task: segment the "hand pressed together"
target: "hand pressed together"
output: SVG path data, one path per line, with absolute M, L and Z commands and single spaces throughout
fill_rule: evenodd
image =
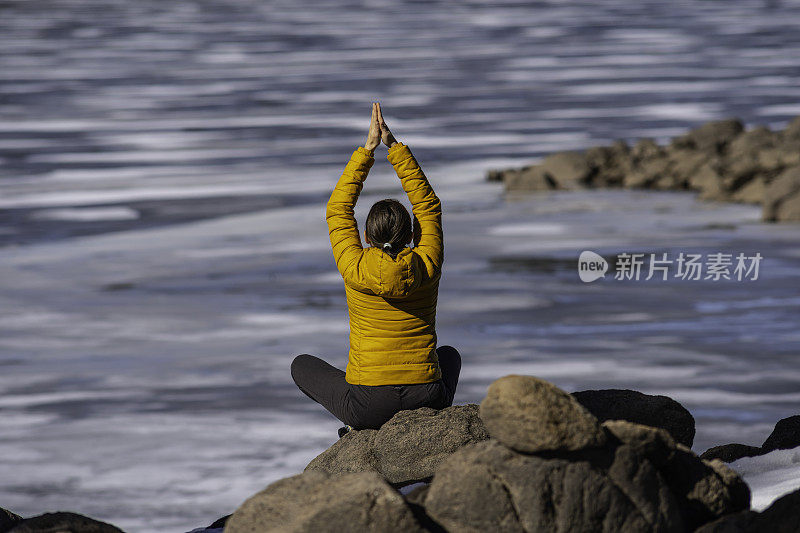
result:
M 379 103 L 374 102 L 372 106 L 372 113 L 370 126 L 364 148 L 372 151 L 379 145 L 381 141 L 390 148 L 397 143 L 395 138 L 389 129 L 382 115 Z

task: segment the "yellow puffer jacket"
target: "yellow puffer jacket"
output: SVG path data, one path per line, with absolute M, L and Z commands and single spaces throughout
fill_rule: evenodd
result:
M 373 152 L 359 146 L 353 153 L 327 204 L 326 217 L 334 258 L 344 281 L 350 321 L 350 346 L 346 377 L 348 383 L 366 385 L 413 384 L 432 382 L 442 378 L 436 352 L 437 340 L 435 324 L 438 289 L 443 260 L 443 237 L 441 217 L 441 204 L 408 147 L 399 142 L 389 149 L 387 157 L 393 166 L 410 201 L 415 219 L 413 248 L 405 247 L 394 259 L 380 248 L 363 248 L 354 214 L 354 207 L 374 159 Z

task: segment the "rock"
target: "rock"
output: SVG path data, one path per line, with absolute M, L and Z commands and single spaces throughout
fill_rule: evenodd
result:
M 761 176 L 756 176 L 740 188 L 730 197 L 732 201 L 744 203 L 761 204 L 763 200 L 766 187 L 765 179 Z
M 25 519 L 17 523 L 8 533 L 122 533 L 122 530 L 110 524 L 103 522 L 78 514 L 70 512 L 57 512 L 53 513 L 48 513 Z
M 602 446 L 605 442 L 605 434 L 600 427 L 598 420 L 573 397 L 550 383 L 532 376 L 509 375 L 496 380 L 490 385 L 486 396 L 480 405 L 480 416 L 492 437 L 514 450 L 529 453 L 558 450 L 578 450 L 589 447 Z
M 0 508 L 0 533 L 3 533 L 9 530 L 17 523 L 23 520 L 22 517 L 14 513 L 3 508 Z
M 795 533 L 800 531 L 800 491 L 796 491 L 783 496 L 775 501 L 772 505 L 760 513 L 748 510 L 725 516 L 698 529 L 694 533 Z
M 610 459 L 601 455 L 596 458 L 548 458 L 518 453 L 491 439 L 483 442 L 466 446 L 446 459 L 437 471 L 424 499 L 426 511 L 430 517 L 449 531 L 477 532 L 482 531 L 525 532 L 580 531 L 607 532 L 684 531 L 677 503 L 656 470 L 646 461 L 639 461 L 629 447 L 619 446 L 608 467 L 603 465 Z
M 672 163 L 667 157 L 646 160 L 634 167 L 633 171 L 623 178 L 623 186 L 630 188 L 648 188 L 653 187 L 656 182 L 670 176 L 670 170 Z
M 701 200 L 722 201 L 727 199 L 727 192 L 723 187 L 723 182 L 720 170 L 716 161 L 712 161 L 704 164 L 695 172 L 689 176 L 688 181 L 689 188 L 701 192 L 698 196 Z
M 731 443 L 710 448 L 701 454 L 699 458 L 707 460 L 718 459 L 726 463 L 730 463 L 744 457 L 751 457 L 761 455 L 764 453 L 761 448 L 737 443 Z
M 541 191 L 552 190 L 558 188 L 557 183 L 545 172 L 539 166 L 529 166 L 518 170 L 510 169 L 504 172 L 503 177 L 504 188 L 508 191 Z
M 764 193 L 762 219 L 766 221 L 791 220 L 800 220 L 800 167 L 793 167 L 786 170 L 773 179 L 767 186 Z
M 780 449 L 790 449 L 800 446 L 800 415 L 796 415 L 780 420 L 776 425 L 773 431 L 765 441 L 761 448 L 764 453 Z
M 305 471 L 317 470 L 332 473 L 341 473 L 370 471 L 379 473 L 390 483 L 400 485 L 430 478 L 441 461 L 463 445 L 489 438 L 489 434 L 478 414 L 479 407 L 475 404 L 453 406 L 438 410 L 425 407 L 413 410 L 400 411 L 378 430 L 351 431 L 308 464 Z
M 630 173 L 632 169 L 630 154 L 630 147 L 623 140 L 617 140 L 609 147 L 600 146 L 591 148 L 586 151 L 586 159 L 592 170 L 591 183 L 592 187 L 613 186 L 621 186 L 625 175 Z
M 592 169 L 588 162 L 585 154 L 574 151 L 568 151 L 564 152 L 558 152 L 546 157 L 539 167 L 540 171 L 551 178 L 556 184 L 556 188 L 561 189 L 579 189 L 587 187 L 590 183 L 590 178 L 592 174 Z
M 782 132 L 784 137 L 791 139 L 800 139 L 800 115 L 792 120 Z
M 744 125 L 737 119 L 726 119 L 728 120 L 717 121 L 706 123 L 684 135 L 674 138 L 671 144 L 674 148 L 683 149 L 697 150 L 708 153 L 720 153 L 728 143 L 732 141 L 740 134 L 744 131 Z
M 750 490 L 736 472 L 727 467 L 720 461 L 702 461 L 687 447 L 674 441 L 665 430 L 620 420 L 611 420 L 603 423 L 603 427 L 609 430 L 617 439 L 653 465 L 667 484 L 679 503 L 682 520 L 685 525 L 693 528 L 728 513 L 748 509 L 750 505 Z
M 389 531 L 423 532 L 422 528 L 402 496 L 375 472 L 364 472 L 331 476 L 320 471 L 311 471 L 277 481 L 245 501 L 229 518 L 225 527 L 225 533 L 311 532 L 318 533 L 348 531 L 380 532 Z
M 638 391 L 618 389 L 575 391 L 572 396 L 592 414 L 601 421 L 617 419 L 665 429 L 675 440 L 691 448 L 695 432 L 695 420 L 689 411 L 676 401 L 666 396 L 644 394 Z

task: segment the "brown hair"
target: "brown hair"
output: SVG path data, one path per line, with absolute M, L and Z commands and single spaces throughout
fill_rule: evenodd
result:
M 412 240 L 412 222 L 408 211 L 402 203 L 395 199 L 388 198 L 376 202 L 371 208 L 366 220 L 365 234 L 367 238 L 374 247 L 381 248 L 393 258 Z

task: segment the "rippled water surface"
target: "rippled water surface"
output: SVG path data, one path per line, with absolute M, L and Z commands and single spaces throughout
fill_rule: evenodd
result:
M 337 422 L 295 389 L 287 370 L 294 354 L 314 353 L 344 368 L 349 330 L 343 287 L 331 257 L 324 217 L 325 200 L 354 148 L 365 141 L 371 101 L 381 101 L 388 123 L 419 159 L 444 204 L 446 258 L 438 311 L 439 343 L 458 346 L 465 361 L 456 403 L 479 402 L 491 380 L 509 373 L 536 374 L 567 389 L 630 388 L 675 397 L 691 410 L 698 422 L 695 450 L 733 441 L 759 445 L 777 419 L 799 413 L 800 226 L 760 224 L 758 206 L 700 203 L 691 194 L 600 191 L 505 197 L 499 184 L 484 182 L 486 169 L 527 164 L 548 152 L 650 136 L 661 142 L 705 121 L 737 116 L 747 124 L 781 128 L 800 111 L 800 2 L 303 2 L 142 2 L 0 2 L 0 468 L 0 505 L 26 516 L 61 509 L 84 513 L 132 531 L 185 531 L 211 523 L 270 482 L 295 473 L 336 439 Z M 575 269 L 580 251 L 593 250 L 609 258 L 620 252 L 762 254 L 759 280 L 579 281 Z M 374 200 L 403 194 L 381 147 L 355 214 L 362 221 Z

